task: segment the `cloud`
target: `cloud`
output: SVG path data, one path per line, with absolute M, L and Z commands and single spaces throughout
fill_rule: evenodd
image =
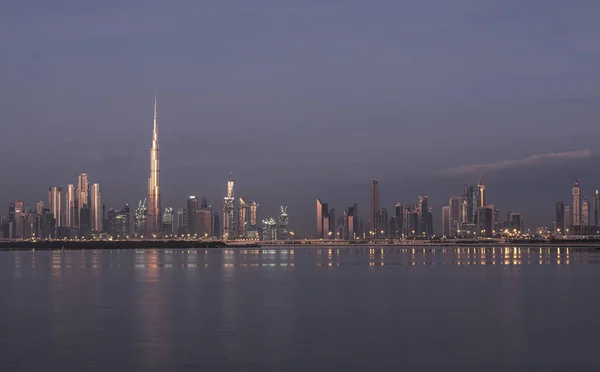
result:
M 566 161 L 591 158 L 592 154 L 590 150 L 587 149 L 583 150 L 538 154 L 516 160 L 508 160 L 496 163 L 480 164 L 470 164 L 444 169 L 438 172 L 439 175 L 452 177 L 465 176 L 476 174 L 523 167 L 542 165 L 560 161 Z

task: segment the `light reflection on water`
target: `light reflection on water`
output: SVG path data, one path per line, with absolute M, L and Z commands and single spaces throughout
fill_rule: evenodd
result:
M 490 366 L 538 365 L 542 362 L 567 365 L 597 363 L 595 340 L 600 331 L 596 316 L 600 303 L 594 299 L 599 276 L 599 250 L 565 247 L 351 247 L 303 247 L 216 249 L 26 251 L 0 252 L 0 285 L 3 295 L 0 318 L 5 320 L 0 337 L 0 370 L 37 370 L 41 364 L 52 370 L 70 362 L 84 370 L 227 370 L 293 370 L 327 370 L 383 370 L 401 360 L 410 371 L 426 365 L 477 365 L 488 371 Z M 348 368 L 324 368 L 322 356 L 326 353 L 329 359 Z
M 185 268 L 189 271 L 214 267 L 221 267 L 226 269 L 250 267 L 294 267 L 298 265 L 315 265 L 321 267 L 368 266 L 374 268 L 392 266 L 487 266 L 504 265 L 508 266 L 529 265 L 549 265 L 594 264 L 600 262 L 600 250 L 584 248 L 556 247 L 464 247 L 458 248 L 436 247 L 393 247 L 383 248 L 363 247 L 343 248 L 318 246 L 320 247 L 253 249 L 171 249 L 165 250 L 153 249 L 132 251 L 128 250 L 52 251 L 17 251 L 4 253 L 12 256 L 13 264 L 13 274 L 17 277 L 21 275 L 24 268 L 35 269 L 51 266 L 53 275 L 60 276 L 64 269 L 82 268 L 91 269 L 129 267 L 142 270 L 150 268 Z

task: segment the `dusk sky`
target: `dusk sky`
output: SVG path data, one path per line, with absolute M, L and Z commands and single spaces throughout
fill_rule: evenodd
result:
M 583 195 L 589 198 L 600 183 L 600 0 L 409 1 L 209 1 L 107 0 L 99 2 L 79 1 L 18 0 L 0 4 L 0 107 L 1 215 L 7 215 L 8 202 L 21 199 L 34 208 L 37 200 L 46 200 L 48 186 L 76 183 L 78 173 L 87 172 L 91 182 L 100 182 L 107 208 L 136 203 L 147 195 L 154 88 L 158 92 L 163 206 L 183 207 L 187 195 L 206 196 L 219 211 L 230 171 L 236 182 L 236 195 L 259 202 L 260 217 L 278 214 L 278 205 L 289 205 L 290 227 L 301 234 L 314 234 L 315 197 L 322 198 L 339 212 L 356 201 L 361 215 L 367 216 L 370 178 L 380 178 L 381 205 L 391 211 L 395 202 L 416 203 L 418 195 L 428 195 L 434 208 L 436 231 L 440 230 L 441 206 L 461 190 L 466 176 L 473 184 L 483 172 L 488 188 L 488 202 L 501 209 L 503 217 L 510 210 L 522 212 L 527 228 L 553 223 L 555 201 L 564 200 L 569 206 L 574 179 L 580 177 Z

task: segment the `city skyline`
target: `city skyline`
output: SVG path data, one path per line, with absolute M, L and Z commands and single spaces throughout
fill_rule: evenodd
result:
M 572 204 L 564 188 L 578 178 L 582 181 L 582 192 L 592 204 L 592 192 L 600 183 L 595 167 L 599 157 L 600 83 L 596 79 L 600 48 L 595 40 L 600 28 L 596 19 L 600 2 L 574 3 L 567 6 L 556 0 L 522 2 L 398 2 L 289 3 L 266 0 L 264 7 L 228 3 L 181 4 L 167 7 L 155 0 L 126 3 L 106 0 L 100 10 L 94 5 L 66 2 L 65 12 L 58 12 L 45 2 L 33 0 L 36 7 L 18 1 L 4 6 L 5 22 L 0 23 L 7 57 L 0 62 L 3 72 L 0 105 L 5 123 L 0 140 L 3 180 L 0 186 L 0 206 L 22 199 L 34 209 L 50 185 L 62 186 L 63 200 L 79 174 L 86 173 L 102 186 L 102 199 L 108 207 L 120 208 L 126 201 L 134 209 L 141 199 L 148 199 L 148 144 L 151 94 L 156 86 L 161 103 L 160 191 L 161 207 L 183 208 L 188 195 L 205 195 L 214 207 L 220 206 L 229 172 L 234 172 L 237 194 L 259 202 L 262 216 L 277 216 L 285 204 L 296 231 L 308 235 L 314 231 L 314 197 L 320 197 L 341 213 L 356 201 L 363 216 L 368 213 L 370 179 L 381 180 L 380 205 L 390 211 L 398 201 L 415 205 L 417 195 L 428 195 L 438 232 L 440 210 L 467 175 L 470 185 L 484 172 L 490 200 L 508 210 L 520 210 L 530 225 L 551 225 L 557 200 Z

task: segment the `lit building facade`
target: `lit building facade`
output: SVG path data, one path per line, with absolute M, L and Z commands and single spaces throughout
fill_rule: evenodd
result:
M 227 193 L 224 198 L 223 211 L 223 238 L 227 240 L 228 239 L 234 239 L 237 237 L 236 232 L 236 212 L 234 186 L 234 181 L 228 181 L 227 186 Z
M 581 219 L 582 233 L 586 233 L 588 231 L 586 231 L 589 226 L 589 204 L 587 198 L 584 198 L 583 202 L 582 207 Z
M 380 217 L 379 202 L 379 181 L 376 179 L 372 179 L 371 186 L 371 195 L 370 199 L 371 203 L 370 218 L 370 229 L 376 236 L 381 227 Z
M 77 227 L 81 230 L 81 221 L 82 209 L 89 206 L 89 186 L 88 177 L 87 173 L 81 173 L 78 178 L 77 199 L 77 207 L 76 214 L 77 212 L 78 223 Z M 90 209 L 86 208 L 86 211 Z
M 76 204 L 77 197 L 75 187 L 73 184 L 68 184 L 66 192 L 65 203 L 65 223 L 66 227 L 71 228 L 77 228 L 78 224 L 76 216 L 77 211 Z
M 154 101 L 154 124 L 151 149 L 150 150 L 150 176 L 148 180 L 148 192 L 147 215 L 147 219 L 146 230 L 148 235 L 156 234 L 160 232 L 162 225 L 161 220 L 162 216 L 161 207 L 160 180 L 160 166 L 158 130 L 157 98 L 155 94 Z
M 573 188 L 573 194 L 572 217 L 572 226 L 578 228 L 581 224 L 581 197 L 580 193 L 581 193 L 579 181 L 580 180 L 576 179 L 575 184 Z
M 184 208 L 179 208 L 177 213 L 178 215 L 178 227 L 177 234 L 181 236 L 182 235 L 186 234 L 187 228 L 187 210 Z
M 92 232 L 102 232 L 103 215 L 102 210 L 102 198 L 100 186 L 98 183 L 93 183 L 90 188 L 90 218 L 91 228 Z
M 161 232 L 166 236 L 170 236 L 174 233 L 173 228 L 174 217 L 173 214 L 173 209 L 170 207 L 168 207 L 164 209 L 162 219 L 162 225 Z
M 565 227 L 565 207 L 564 203 L 561 201 L 556 203 L 555 216 L 555 233 L 559 234 L 563 234 L 566 232 Z
M 137 208 L 136 208 L 134 213 L 133 230 L 134 235 L 139 236 L 144 236 L 147 230 L 147 200 L 145 199 L 140 201 Z
M 277 236 L 279 240 L 288 240 L 289 238 L 289 232 L 288 223 L 289 223 L 287 210 L 287 206 L 282 206 L 280 207 L 281 211 L 278 221 L 277 230 Z
M 196 221 L 198 209 L 198 198 L 195 196 L 190 196 L 187 201 L 187 219 L 186 224 L 187 228 L 184 233 L 192 235 L 197 234 L 196 227 Z
M 50 186 L 48 194 L 48 204 L 53 214 L 55 219 L 55 223 L 56 227 L 62 227 L 62 187 L 54 186 Z

